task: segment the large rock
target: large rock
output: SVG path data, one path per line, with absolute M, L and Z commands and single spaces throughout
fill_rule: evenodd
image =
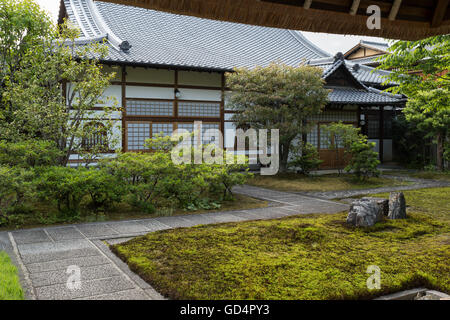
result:
M 406 219 L 406 203 L 404 195 L 402 192 L 392 192 L 390 193 L 389 202 L 389 209 L 388 218 L 391 219 Z
M 370 197 L 364 197 L 361 199 L 365 199 L 373 201 L 377 203 L 380 207 L 384 216 L 388 216 L 389 210 L 389 200 L 384 198 Z
M 376 203 L 378 202 L 365 198 L 357 200 L 352 203 L 350 210 L 347 217 L 347 223 L 359 227 L 369 227 L 382 220 L 383 214 L 381 206 Z

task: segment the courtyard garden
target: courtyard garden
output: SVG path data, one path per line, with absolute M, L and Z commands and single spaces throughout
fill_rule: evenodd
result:
M 449 293 L 450 225 L 450 187 L 407 191 L 405 195 L 408 206 L 408 218 L 404 220 L 386 220 L 372 227 L 359 229 L 345 225 L 346 213 L 297 216 L 276 220 L 221 224 L 157 232 L 133 239 L 126 243 L 112 246 L 113 250 L 136 272 L 165 296 L 174 299 L 366 299 L 410 288 L 423 286 Z M 381 270 L 381 290 L 369 290 L 365 283 L 369 276 L 366 272 L 368 265 L 377 265 Z

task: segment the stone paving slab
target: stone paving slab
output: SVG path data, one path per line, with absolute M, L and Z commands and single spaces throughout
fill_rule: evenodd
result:
M 121 234 L 125 234 L 138 233 L 142 232 L 151 231 L 145 226 L 135 221 L 131 221 L 129 222 L 120 222 L 108 223 L 107 225 L 112 229 L 118 233 Z
M 58 260 L 76 257 L 94 255 L 96 254 L 95 247 L 86 239 L 81 239 L 79 240 L 75 240 L 46 243 L 38 243 L 18 245 L 16 246 L 21 254 L 24 263 L 32 263 L 55 260 Z
M 68 275 L 65 270 L 54 270 L 43 272 L 30 274 L 30 278 L 34 287 L 48 286 L 52 285 L 61 284 L 66 284 L 68 279 Z M 98 265 L 86 267 L 81 268 L 81 281 L 91 280 L 104 278 L 118 276 L 121 274 L 114 266 L 107 264 L 103 265 Z
M 147 300 L 149 299 L 149 295 L 144 293 L 142 290 L 133 289 L 101 295 L 94 296 L 74 299 L 77 300 Z
M 27 264 L 26 266 L 30 274 L 35 273 L 39 273 L 49 271 L 53 271 L 66 270 L 70 266 L 77 266 L 81 267 L 94 266 L 107 264 L 110 262 L 104 256 L 98 255 L 96 256 L 92 256 L 73 258 L 62 260 L 50 261 L 42 262 Z
M 172 216 L 168 217 L 159 217 L 154 219 L 159 222 L 172 228 L 188 227 L 192 226 L 192 223 L 180 217 L 175 216 Z
M 71 240 L 78 239 L 84 239 L 84 236 L 74 227 L 58 227 L 54 228 L 50 228 L 46 230 L 48 235 L 55 241 Z
M 118 232 L 114 230 L 105 223 L 98 223 L 94 224 L 85 224 L 77 226 L 77 228 L 86 238 L 99 237 L 106 236 L 119 235 L 119 233 Z
M 151 232 L 162 230 L 170 229 L 171 227 L 158 221 L 154 219 L 145 219 L 138 222 L 143 225 Z
M 233 222 L 244 221 L 245 219 L 236 215 L 232 212 L 228 213 L 214 212 L 216 213 L 207 213 L 202 215 L 205 216 L 209 217 L 213 219 L 217 222 L 220 223 Z
M 132 282 L 121 276 L 111 277 L 112 278 L 99 279 L 84 281 L 81 282 L 81 288 L 77 290 L 69 290 L 66 283 L 35 288 L 36 292 L 37 298 L 43 300 L 61 300 L 72 299 L 95 296 L 122 291 L 129 289 L 134 289 L 135 287 Z
M 45 229 L 36 229 L 32 230 L 24 230 L 11 232 L 14 237 L 16 243 L 19 244 L 25 244 L 43 242 L 52 242 L 52 241 L 44 230 Z

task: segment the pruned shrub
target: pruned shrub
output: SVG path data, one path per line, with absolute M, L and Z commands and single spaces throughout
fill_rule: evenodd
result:
M 289 167 L 293 168 L 300 171 L 303 175 L 309 175 L 311 171 L 318 169 L 323 161 L 324 160 L 320 160 L 318 151 L 316 147 L 309 143 L 304 142 L 299 145 L 293 148 L 293 154 L 292 159 L 289 163 Z
M 231 165 L 223 164 L 210 164 L 206 163 L 198 164 L 176 164 L 172 161 L 170 152 L 176 143 L 169 137 L 157 137 L 148 141 L 149 148 L 153 152 L 141 153 L 120 153 L 114 158 L 101 161 L 100 166 L 119 179 L 127 188 L 129 193 L 128 200 L 130 204 L 152 213 L 159 207 L 182 208 L 190 210 L 219 208 L 222 201 L 232 196 L 231 190 L 233 186 L 245 183 L 249 172 L 243 171 L 248 165 L 235 164 Z
M 13 168 L 4 166 L 0 166 L 0 225 L 8 225 L 13 223 L 19 216 L 14 213 L 24 208 L 25 200 L 34 196 L 34 189 L 32 181 L 34 176 L 33 171 L 20 168 Z
M 117 183 L 117 179 L 106 171 L 93 168 L 90 169 L 82 167 L 78 168 L 62 167 L 49 167 L 41 170 L 40 177 L 35 181 L 38 192 L 40 198 L 46 200 L 54 200 L 57 202 L 58 212 L 76 217 L 80 212 L 80 205 L 86 196 L 88 199 L 88 204 L 92 209 L 97 210 L 109 207 L 115 202 L 119 202 L 124 191 L 121 185 Z
M 354 173 L 358 179 L 365 179 L 371 176 L 378 176 L 379 174 L 377 167 L 380 163 L 378 159 L 378 153 L 373 150 L 375 144 L 368 141 L 366 136 L 360 133 L 360 128 L 357 128 L 352 125 L 340 122 L 323 126 L 323 131 L 329 138 L 328 147 L 331 149 L 336 151 L 336 157 L 339 157 L 338 149 L 341 148 L 345 149 L 345 154 L 349 156 L 349 162 L 345 169 L 345 171 Z
M 12 167 L 30 168 L 35 167 L 57 165 L 62 155 L 61 151 L 57 148 L 55 143 L 49 141 L 37 140 L 29 140 L 13 143 L 4 141 L 0 141 L 0 165 L 4 165 Z

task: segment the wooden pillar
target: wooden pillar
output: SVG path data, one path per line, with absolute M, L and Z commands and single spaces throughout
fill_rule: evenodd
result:
M 361 131 L 359 132 L 363 133 L 362 130 L 361 125 L 361 119 L 360 121 L 361 113 L 361 107 L 359 104 L 357 107 L 357 127 L 360 128 L 361 128 Z
M 225 139 L 225 127 L 224 123 L 225 107 L 225 86 L 226 84 L 225 73 L 221 73 L 221 94 L 220 113 L 220 130 L 222 134 L 221 136 L 222 136 L 221 140 L 223 140 L 219 142 L 220 147 L 223 148 L 225 147 L 224 141 Z
M 379 109 L 379 154 L 380 162 L 383 163 L 383 159 L 384 153 L 383 149 L 384 145 L 383 138 L 384 140 L 384 116 L 383 112 L 384 110 L 384 106 L 380 106 Z
M 173 116 L 176 120 L 178 117 L 178 98 L 175 93 L 176 91 L 177 89 L 178 91 L 179 82 L 178 78 L 179 78 L 178 70 L 175 70 L 174 73 L 174 112 Z M 178 129 L 174 127 L 173 130 Z
M 122 71 L 121 78 L 121 94 L 122 106 L 121 104 L 122 110 L 122 151 L 125 152 L 127 151 L 127 145 L 126 134 L 127 130 L 126 125 L 126 77 L 126 66 L 122 66 L 121 73 Z

